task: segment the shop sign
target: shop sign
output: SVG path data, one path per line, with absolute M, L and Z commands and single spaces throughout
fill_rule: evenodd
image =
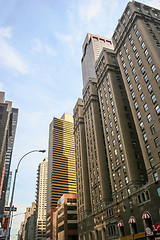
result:
M 154 224 L 153 227 L 153 231 L 160 231 L 160 223 L 156 224 Z
M 146 236 L 153 236 L 154 234 L 152 230 L 150 229 L 152 228 L 146 227 L 145 230 Z

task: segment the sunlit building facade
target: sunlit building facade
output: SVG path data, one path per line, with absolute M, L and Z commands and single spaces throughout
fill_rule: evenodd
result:
M 45 158 L 42 163 L 40 163 L 38 168 L 37 175 L 37 185 L 36 204 L 36 226 L 35 239 L 38 240 L 42 240 L 46 239 L 46 222 L 47 204 L 47 185 L 48 167 L 48 158 Z
M 52 210 L 57 207 L 57 201 L 63 194 L 68 193 L 76 193 L 76 186 L 75 163 L 75 150 L 74 146 L 73 123 L 73 119 L 72 115 L 64 113 L 62 117 L 58 118 L 54 117 L 50 125 L 49 136 L 49 144 L 48 167 L 48 183 L 47 210 L 49 214 L 47 216 L 47 238 L 51 233 L 51 227 L 52 228 L 50 219 Z
M 160 11 L 140 3 L 134 1 L 128 3 L 126 8 L 121 18 L 120 18 L 112 39 L 114 48 L 104 46 L 92 67 L 88 65 L 89 59 L 93 60 L 93 53 L 89 57 L 90 50 L 89 45 L 92 41 L 91 37 L 83 47 L 88 53 L 83 52 L 82 62 L 83 82 L 83 99 L 78 99 L 74 109 L 74 122 L 75 150 L 77 186 L 77 199 L 79 239 L 148 239 L 151 237 L 158 237 L 160 234 L 159 224 L 160 180 L 160 144 L 159 140 L 160 132 L 160 93 L 160 68 L 158 64 L 160 60 Z M 88 174 L 88 177 L 83 178 L 84 172 Z M 97 41 L 102 38 L 98 36 Z M 87 189 L 90 196 L 86 194 Z M 83 80 L 87 75 L 88 79 Z

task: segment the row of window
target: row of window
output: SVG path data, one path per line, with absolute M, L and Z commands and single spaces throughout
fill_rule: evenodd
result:
M 135 5 L 138 11 L 142 13 L 147 14 L 147 15 L 155 17 L 159 20 L 160 20 L 160 15 L 158 10 L 153 8 L 147 7 L 149 6 L 142 5 L 139 3 L 135 2 Z
M 150 25 L 148 21 L 146 20 L 145 19 L 145 23 L 146 25 L 148 30 L 153 38 L 153 39 L 156 44 L 158 48 L 160 48 L 160 44 L 157 38 Z

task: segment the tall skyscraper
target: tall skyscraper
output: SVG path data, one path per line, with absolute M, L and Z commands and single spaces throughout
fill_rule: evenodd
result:
M 37 174 L 37 185 L 36 204 L 36 226 L 35 239 L 37 240 L 41 240 L 46 239 L 46 222 L 47 204 L 47 185 L 48 167 L 48 158 L 45 158 L 42 163 L 39 164 Z
M 142 151 L 149 180 L 149 182 L 154 182 L 158 177 L 160 153 L 160 129 L 159 125 L 160 105 L 160 68 L 158 63 L 160 58 L 160 29 L 159 11 L 148 6 L 136 2 L 128 4 L 114 33 L 113 38 L 117 58 L 121 71 L 130 106 L 132 111 L 133 116 Z
M 85 62 L 85 55 L 83 51 L 83 64 L 82 68 L 84 85 L 83 92 L 83 100 L 78 99 L 74 109 L 74 123 L 76 171 L 77 183 L 78 218 L 79 239 L 143 239 L 160 235 L 159 223 L 160 177 L 160 144 L 159 139 L 160 107 L 160 68 L 158 64 L 160 57 L 160 11 L 140 3 L 134 1 L 129 2 L 123 14 L 113 35 L 113 40 L 114 49 L 105 46 L 97 58 L 95 64 L 91 70 L 88 66 L 88 62 L 90 58 L 92 63 L 92 53 Z M 85 180 L 83 177 L 84 173 L 83 165 L 88 166 L 84 169 L 88 175 Z M 89 196 L 86 195 L 86 191 L 89 187 Z M 84 77 L 88 78 L 84 82 Z
M 10 180 L 9 176 L 11 176 L 10 169 L 12 154 L 15 136 L 17 123 L 18 115 L 18 109 L 14 108 L 12 108 L 12 102 L 9 102 L 4 100 L 5 96 L 5 92 L 0 92 L 0 185 L 1 183 L 0 192 L 0 215 L 3 215 L 4 211 L 5 203 L 7 204 L 7 200 L 9 192 L 9 187 L 10 185 L 8 181 Z M 7 191 L 7 195 L 6 197 L 6 193 Z
M 63 194 L 68 193 L 76 193 L 76 188 L 75 165 L 75 151 L 74 146 L 73 123 L 73 119 L 72 115 L 64 113 L 61 119 L 54 117 L 50 125 L 49 134 L 49 144 L 48 167 L 48 179 L 47 192 L 48 190 L 47 199 L 47 209 L 48 213 L 47 220 L 48 218 L 47 225 L 47 237 L 52 234 L 52 229 L 50 217 L 52 214 L 52 210 L 57 207 L 57 201 Z
M 100 36 L 88 33 L 86 37 L 82 48 L 83 54 L 81 61 L 82 67 L 83 82 L 83 86 L 85 86 L 85 85 L 88 80 L 88 78 L 96 78 L 95 72 L 94 69 L 95 63 L 99 55 L 103 48 L 103 47 L 107 47 L 113 49 L 113 47 L 112 40 L 107 38 L 101 37 Z

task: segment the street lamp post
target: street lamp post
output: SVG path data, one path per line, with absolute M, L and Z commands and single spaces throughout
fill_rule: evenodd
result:
M 11 226 L 10 228 L 11 216 L 12 208 L 14 193 L 15 187 L 16 177 L 18 172 L 19 166 L 23 158 L 27 155 L 34 152 L 39 152 L 43 153 L 47 151 L 45 150 L 33 150 L 26 153 L 26 154 L 22 156 L 22 157 L 19 161 L 17 165 L 17 168 L 15 170 L 14 180 L 12 190 L 12 192 L 10 204 L 10 208 L 8 218 L 8 222 L 7 227 L 5 240 L 9 240 L 10 238 L 10 234 Z

